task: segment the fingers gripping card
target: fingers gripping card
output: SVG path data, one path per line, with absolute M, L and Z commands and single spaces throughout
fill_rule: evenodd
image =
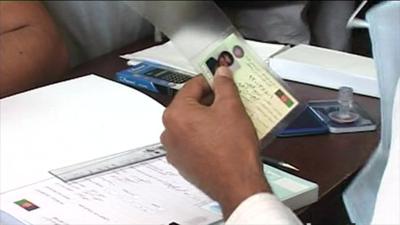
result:
M 199 56 L 196 61 L 204 76 L 211 85 L 216 69 L 220 66 L 228 66 L 233 73 L 235 83 L 237 87 L 242 101 L 248 114 L 252 121 L 257 131 L 257 135 L 261 139 L 267 134 L 294 109 L 299 103 L 276 78 L 257 60 L 257 56 L 251 51 L 243 40 L 234 33 L 232 33 L 224 39 L 212 45 Z

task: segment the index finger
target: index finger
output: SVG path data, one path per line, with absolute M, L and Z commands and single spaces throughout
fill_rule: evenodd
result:
M 198 102 L 200 102 L 203 96 L 204 96 L 210 92 L 211 92 L 210 86 L 208 84 L 204 77 L 200 75 L 198 75 L 190 80 L 179 90 L 177 94 L 174 98 L 174 101 L 181 101 L 185 99 L 192 99 Z

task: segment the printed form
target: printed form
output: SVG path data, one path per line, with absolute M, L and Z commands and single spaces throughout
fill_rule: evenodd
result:
M 167 162 L 165 156 L 156 159 L 133 165 L 88 178 L 66 183 L 60 180 L 53 178 L 19 189 L 1 194 L 1 204 L 2 210 L 12 215 L 25 224 L 159 224 L 169 224 L 174 222 L 180 224 L 209 224 L 221 220 L 222 216 L 219 205 L 182 178 L 176 170 Z

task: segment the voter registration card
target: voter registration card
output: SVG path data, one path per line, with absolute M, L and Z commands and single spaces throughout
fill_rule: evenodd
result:
M 271 132 L 274 128 L 278 127 L 278 124 L 293 111 L 294 111 L 299 104 L 298 100 L 289 92 L 283 83 L 279 78 L 272 74 L 266 67 L 257 57 L 238 34 L 232 33 L 222 40 L 216 43 L 203 52 L 200 57 L 196 59 L 198 66 L 209 83 L 212 86 L 213 75 L 219 66 L 226 66 L 230 68 L 234 75 L 234 79 L 240 94 L 241 99 L 257 131 L 258 138 L 261 139 Z

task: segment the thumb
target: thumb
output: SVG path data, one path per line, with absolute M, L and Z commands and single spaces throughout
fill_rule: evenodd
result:
M 226 99 L 232 99 L 239 98 L 239 94 L 235 83 L 234 82 L 233 75 L 231 71 L 228 67 L 219 67 L 216 72 L 214 78 L 213 82 L 213 86 L 215 97 L 215 102 L 217 102 Z

